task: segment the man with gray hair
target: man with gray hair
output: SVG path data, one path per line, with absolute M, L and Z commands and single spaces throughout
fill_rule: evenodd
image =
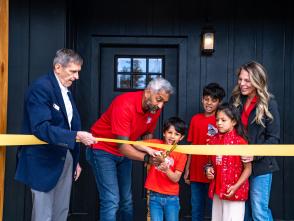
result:
M 99 192 L 100 202 L 100 220 L 107 221 L 115 221 L 117 216 L 123 221 L 129 221 L 133 220 L 133 211 L 131 187 L 131 178 L 132 164 L 131 160 L 137 160 L 149 163 L 154 162 L 154 158 L 144 152 L 139 151 L 140 148 L 127 144 L 121 144 L 102 142 L 92 145 L 92 149 L 87 149 L 87 158 L 92 167 L 96 180 L 97 188 Z M 161 110 L 173 92 L 173 88 L 169 82 L 163 78 L 156 78 L 150 82 L 144 91 L 128 92 L 118 96 L 112 102 L 104 114 L 95 122 L 91 128 L 92 135 L 97 137 L 128 140 L 136 140 L 143 136 L 148 139 L 152 139 L 152 134 L 156 126 Z
M 31 188 L 33 205 L 31 221 L 66 221 L 68 215 L 71 187 L 73 179 L 77 180 L 80 174 L 81 169 L 78 163 L 79 157 L 79 144 L 75 142 L 78 138 L 84 145 L 90 145 L 96 143 L 95 139 L 89 132 L 81 131 L 81 124 L 79 114 L 71 94 L 68 89 L 74 81 L 79 78 L 79 72 L 83 63 L 82 59 L 77 53 L 70 49 L 60 49 L 56 53 L 53 63 L 53 71 L 41 77 L 33 83 L 32 83 L 27 92 L 24 105 L 24 114 L 22 128 L 23 134 L 33 134 L 38 138 L 48 143 L 47 145 L 38 145 L 19 147 L 17 156 L 18 160 L 15 179 L 29 186 Z

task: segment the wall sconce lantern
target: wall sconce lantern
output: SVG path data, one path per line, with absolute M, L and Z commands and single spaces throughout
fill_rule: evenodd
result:
M 201 50 L 202 54 L 206 55 L 210 55 L 215 51 L 214 48 L 215 33 L 213 29 L 211 28 L 207 28 L 207 27 L 203 29 L 201 35 Z

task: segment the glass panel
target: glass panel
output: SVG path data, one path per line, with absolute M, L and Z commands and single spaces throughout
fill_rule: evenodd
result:
M 142 72 L 146 72 L 146 59 L 144 58 L 134 58 L 133 61 L 133 72 L 137 73 Z
M 117 61 L 117 72 L 131 72 L 131 58 L 118 58 Z
M 158 77 L 162 77 L 162 75 L 147 75 L 147 86 L 149 82 L 154 79 Z
M 149 73 L 162 73 L 162 59 L 160 58 L 150 58 L 149 61 Z
M 131 88 L 131 75 L 124 75 L 118 74 L 117 77 L 117 88 L 120 89 L 127 89 Z
M 136 89 L 144 89 L 146 86 L 146 75 L 133 75 L 133 88 Z

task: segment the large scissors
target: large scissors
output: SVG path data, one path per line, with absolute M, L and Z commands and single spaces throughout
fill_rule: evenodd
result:
M 163 157 L 165 158 L 169 156 L 176 148 L 177 147 L 177 143 L 174 143 L 170 150 L 166 151 L 166 152 Z

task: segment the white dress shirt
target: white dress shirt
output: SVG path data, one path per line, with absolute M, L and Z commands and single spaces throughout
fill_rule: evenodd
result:
M 57 75 L 55 73 L 55 76 L 58 82 L 59 86 L 61 90 L 62 95 L 66 110 L 69 126 L 71 129 L 71 123 L 73 115 L 73 110 L 71 102 L 67 93 L 68 92 L 70 92 L 67 87 L 63 86 L 60 81 Z

